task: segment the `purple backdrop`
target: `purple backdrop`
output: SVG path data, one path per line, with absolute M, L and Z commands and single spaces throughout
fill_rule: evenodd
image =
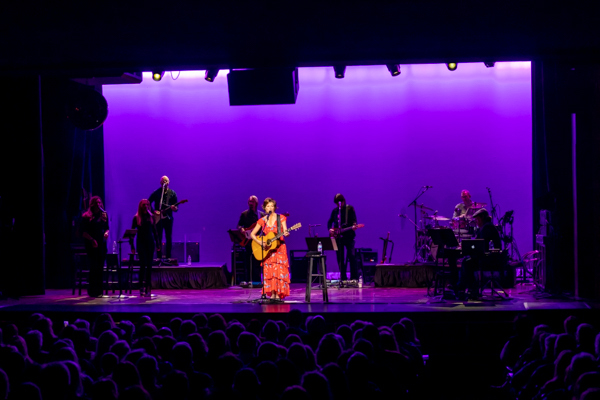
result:
M 249 195 L 256 194 L 261 202 L 267 195 L 278 200 L 279 211 L 291 213 L 288 226 L 301 221 L 303 228 L 288 238 L 288 250 L 304 249 L 308 224 L 323 224 L 316 229 L 319 236 L 326 236 L 325 224 L 333 206 L 333 196 L 340 191 L 356 209 L 358 220 L 367 227 L 357 232 L 357 246 L 383 250 L 380 238 L 389 232 L 396 244 L 392 261 L 399 263 L 413 259 L 414 231 L 410 222 L 397 216 L 402 211 L 413 217 L 413 211 L 407 207 L 424 184 L 434 186 L 418 201 L 438 211 L 440 215 L 450 217 L 462 189 L 470 189 L 474 200 L 490 203 L 486 187 L 492 188 L 493 200 L 500 206 L 500 216 L 507 210 L 515 210 L 514 233 L 522 254 L 532 249 L 531 90 L 530 63 L 497 63 L 493 69 L 477 64 L 460 64 L 455 72 L 448 71 L 444 65 L 402 65 L 402 76 L 392 78 L 384 66 L 348 67 L 345 80 L 334 79 L 332 68 L 300 68 L 300 88 L 296 105 L 229 107 L 225 70 L 211 83 L 204 81 L 204 71 L 174 73 L 155 83 L 147 73 L 141 85 L 104 86 L 104 93 L 109 105 L 109 116 L 104 126 L 106 178 L 106 205 L 111 216 L 111 242 L 129 226 L 139 201 L 159 186 L 159 177 L 167 174 L 180 199 L 190 199 L 175 216 L 174 241 L 200 241 L 200 261 L 229 264 L 231 245 L 226 230 L 235 227 Z

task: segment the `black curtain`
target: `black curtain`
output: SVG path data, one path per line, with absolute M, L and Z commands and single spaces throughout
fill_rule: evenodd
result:
M 600 161 L 600 66 L 596 64 L 583 64 L 579 62 L 548 60 L 532 63 L 533 135 L 533 189 L 534 227 L 540 227 L 539 210 L 551 210 L 551 229 L 549 240 L 549 255 L 546 269 L 547 283 L 546 288 L 549 292 L 562 293 L 589 298 L 600 298 L 600 253 L 598 249 L 600 220 L 600 181 L 599 177 Z
M 99 195 L 105 202 L 103 131 L 102 126 L 92 131 L 86 131 L 77 127 L 67 117 L 70 100 L 83 91 L 90 90 L 91 87 L 62 78 L 43 78 L 42 83 L 42 115 L 44 126 L 43 142 L 46 156 L 45 201 L 47 234 L 46 245 L 46 264 L 47 286 L 53 288 L 63 288 L 72 286 L 74 271 L 72 248 L 82 247 L 83 242 L 78 231 L 81 214 L 86 210 L 89 197 Z M 109 205 L 105 203 L 105 207 L 109 210 Z
M 24 295 L 45 294 L 45 263 L 44 244 L 45 236 L 44 213 L 44 153 L 42 144 L 41 95 L 41 79 L 37 76 L 22 78 L 8 78 L 3 81 L 3 104 L 0 108 L 0 115 L 2 119 L 2 141 L 0 161 L 0 219 L 2 223 L 0 242 L 0 256 L 2 260 L 0 271 L 0 288 L 3 296 L 16 297 Z

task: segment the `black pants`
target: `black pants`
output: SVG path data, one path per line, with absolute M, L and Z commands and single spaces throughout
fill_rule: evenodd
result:
M 165 255 L 164 253 L 165 258 L 171 258 L 172 242 L 173 218 L 164 218 L 159 221 L 156 226 L 157 228 L 157 232 L 158 236 L 159 246 L 162 244 L 163 230 L 165 234 Z
M 95 248 L 91 247 L 87 248 L 87 253 L 89 261 L 88 294 L 91 297 L 97 297 L 102 295 L 103 287 L 103 271 L 106 258 L 107 249 L 104 243 L 99 243 L 99 247 Z
M 350 239 L 341 237 L 337 239 L 337 244 L 338 248 L 337 255 L 337 259 L 340 272 L 340 280 L 347 280 L 347 270 L 346 265 L 349 258 L 350 264 L 350 279 L 359 279 L 356 260 L 355 247 L 355 238 Z M 346 249 L 346 252 L 343 250 Z
M 463 291 L 467 289 L 472 293 L 478 292 L 478 283 L 474 276 L 475 272 L 479 269 L 479 262 L 480 260 L 469 257 L 465 257 L 462 262 L 459 276 L 459 280 L 456 286 L 459 291 Z
M 154 245 L 146 246 L 140 246 L 138 242 L 138 255 L 140 263 L 139 276 L 140 287 L 147 288 L 151 288 L 151 277 L 154 249 Z

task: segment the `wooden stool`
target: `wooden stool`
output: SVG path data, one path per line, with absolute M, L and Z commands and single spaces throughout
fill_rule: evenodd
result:
M 309 262 L 306 285 L 305 302 L 310 303 L 311 291 L 311 287 L 314 277 L 317 277 L 320 284 L 319 290 L 323 290 L 323 301 L 328 304 L 328 297 L 326 277 L 326 265 L 325 261 L 326 257 L 325 255 L 311 255 L 313 256 L 308 256 Z M 313 273 L 314 260 L 317 260 L 317 265 L 320 266 L 320 273 Z

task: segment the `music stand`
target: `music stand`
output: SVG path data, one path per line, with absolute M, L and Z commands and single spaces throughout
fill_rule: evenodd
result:
M 314 255 L 318 250 L 318 243 L 321 242 L 323 251 L 328 250 L 338 251 L 337 243 L 335 238 L 331 237 L 306 237 L 305 239 L 309 252 L 315 252 L 311 254 L 307 252 L 307 256 Z
M 452 229 L 428 229 L 427 234 L 431 237 L 433 244 L 444 247 L 457 247 L 459 244 L 454 233 Z

